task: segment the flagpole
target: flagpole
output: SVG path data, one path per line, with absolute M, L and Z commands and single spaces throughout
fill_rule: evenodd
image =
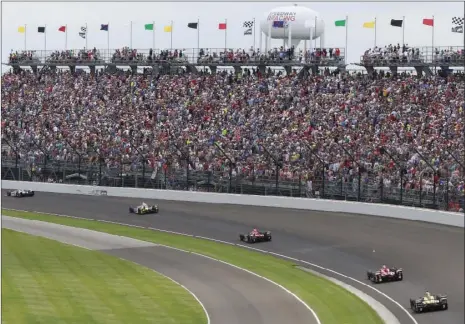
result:
M 107 24 L 107 42 L 108 58 L 112 57 L 111 56 L 110 51 L 110 45 L 109 30 L 109 21 Z
M 226 26 L 225 31 L 225 51 L 226 53 L 227 43 L 227 19 L 225 19 L 225 28 Z
M 86 50 L 88 49 L 88 37 L 87 32 L 88 34 L 88 27 L 86 22 L 85 26 L 86 26 L 85 36 Z
M 197 56 L 199 56 L 200 48 L 200 30 L 199 32 L 200 28 L 200 24 L 199 19 L 198 17 L 197 26 Z
M 376 47 L 377 41 L 377 19 L 375 16 L 375 18 L 374 22 L 375 20 L 374 33 L 374 47 Z
M 68 32 L 67 23 L 65 26 L 65 50 L 67 50 L 67 36 Z
M 46 58 L 47 44 L 47 26 L 45 23 L 44 38 L 44 48 L 45 56 Z
M 434 27 L 435 29 L 434 24 L 435 26 L 434 21 L 434 14 L 432 17 L 433 24 L 432 29 L 432 54 L 433 64 L 434 62 L 435 51 L 434 46 Z M 436 70 L 436 66 L 435 64 L 435 68 Z
M 152 37 L 153 35 L 152 46 L 153 52 L 155 51 L 155 21 L 153 21 L 153 31 L 152 29 L 153 34 Z M 153 55 L 155 54 L 151 54 Z
M 24 28 L 24 43 L 25 51 L 27 51 L 27 26 L 25 23 Z
M 172 51 L 173 48 L 173 21 L 171 21 L 171 28 L 170 41 L 170 45 Z
M 314 34 L 315 40 L 314 47 L 316 50 L 317 43 L 316 39 L 317 31 L 317 16 L 315 16 L 315 25 Z
M 256 46 L 256 27 L 255 18 L 253 18 L 254 31 L 253 32 L 254 37 L 253 42 L 253 49 L 255 52 Z
M 402 36 L 402 42 L 403 46 L 402 47 L 406 46 L 405 45 L 405 16 L 403 16 L 403 20 L 402 27 L 403 25 Z
M 132 20 L 130 23 L 130 47 L 131 51 L 133 49 L 132 44 Z
M 346 24 L 345 22 L 346 27 L 345 44 L 344 56 L 345 60 L 345 64 L 347 65 L 347 61 L 348 59 L 347 54 L 348 50 L 347 52 L 348 40 L 348 16 L 346 16 Z

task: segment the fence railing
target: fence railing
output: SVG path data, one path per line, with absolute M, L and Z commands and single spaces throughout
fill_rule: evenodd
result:
M 244 51 L 235 49 L 213 48 L 200 49 L 194 48 L 169 49 L 165 50 L 153 49 L 107 49 L 89 50 L 77 49 L 62 51 L 51 51 L 39 50 L 21 51 L 10 55 L 9 63 L 23 65 L 41 65 L 45 64 L 52 65 L 106 65 L 110 64 L 147 66 L 167 63 L 180 65 L 187 64 L 210 65 L 245 64 L 313 64 L 332 65 L 343 64 L 345 59 L 345 48 L 336 48 L 326 49 L 326 55 L 313 55 L 307 54 L 303 51 L 295 50 L 294 55 L 290 57 L 279 50 L 253 55 L 249 49 Z
M 31 160 L 2 157 L 1 177 L 5 180 L 14 180 L 102 186 L 173 190 L 188 190 L 223 193 L 231 193 L 253 195 L 264 195 L 343 200 L 391 204 L 454 211 L 464 210 L 464 193 L 451 183 L 450 178 L 439 178 L 436 183 L 415 187 L 407 185 L 407 181 L 400 176 L 391 176 L 385 179 L 362 173 L 353 175 L 345 174 L 329 177 L 324 175 L 324 169 L 321 174 L 315 173 L 310 179 L 303 173 L 296 173 L 290 178 L 276 177 L 275 170 L 256 170 L 242 174 L 232 165 L 221 170 L 208 171 L 192 169 L 192 167 L 174 168 L 166 164 L 152 168 L 145 163 L 137 165 L 127 163 L 114 167 L 108 167 L 102 159 L 94 159 L 90 162 L 86 161 L 70 162 L 47 160 Z

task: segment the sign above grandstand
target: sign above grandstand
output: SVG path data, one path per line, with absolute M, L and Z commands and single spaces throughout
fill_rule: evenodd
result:
M 296 12 L 271 12 L 268 16 L 267 20 L 270 21 L 295 21 L 296 19 Z

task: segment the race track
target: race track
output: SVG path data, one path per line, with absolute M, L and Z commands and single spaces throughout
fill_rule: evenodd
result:
M 435 324 L 439 323 L 456 324 L 464 322 L 464 229 L 431 224 L 376 217 L 273 208 L 166 201 L 159 201 L 160 213 L 156 215 L 136 216 L 127 214 L 128 206 L 140 204 L 141 200 L 128 198 L 85 196 L 43 193 L 37 193 L 35 197 L 28 199 L 3 198 L 3 207 L 34 211 L 38 211 L 102 219 L 187 233 L 229 241 L 237 241 L 238 233 L 248 231 L 253 227 L 273 231 L 273 242 L 261 244 L 256 247 L 304 260 L 339 272 L 373 286 L 366 279 L 366 270 L 379 268 L 383 264 L 404 268 L 405 281 L 401 282 L 377 285 L 375 287 L 399 303 L 405 308 L 409 308 L 409 299 L 422 295 L 426 289 L 433 293 L 446 293 L 449 297 L 449 311 L 413 315 L 414 321 L 407 312 L 393 302 L 370 288 L 347 278 L 337 276 L 338 279 L 354 286 L 382 302 L 397 316 L 401 323 Z M 329 276 L 334 274 L 318 269 Z
M 173 279 L 185 286 L 196 295 L 206 308 L 212 323 L 237 324 L 243 323 L 278 324 L 286 323 L 291 317 L 293 323 L 302 324 L 313 324 L 317 322 L 309 310 L 295 298 L 280 288 L 265 280 L 257 277 L 247 272 L 219 262 L 196 255 L 138 240 L 82 229 L 38 221 L 34 221 L 4 216 L 1 223 L 3 227 L 33 235 L 40 236 L 89 249 L 96 250 L 141 264 Z

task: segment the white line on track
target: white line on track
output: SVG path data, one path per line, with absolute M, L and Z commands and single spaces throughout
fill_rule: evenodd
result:
M 33 213 L 46 214 L 64 217 L 86 220 L 90 220 L 107 223 L 121 225 L 138 228 L 145 229 L 174 234 L 203 239 L 230 245 L 232 245 L 259 252 L 274 255 L 286 259 L 303 263 L 319 269 L 324 270 L 353 281 L 374 291 L 387 299 L 404 311 L 414 324 L 419 324 L 409 311 L 398 302 L 383 292 L 357 279 L 348 276 L 331 269 L 320 266 L 306 261 L 269 251 L 255 248 L 248 246 L 206 237 L 173 231 L 166 230 L 150 227 L 141 226 L 130 224 L 105 220 L 93 219 L 73 216 L 67 215 L 46 213 L 37 211 L 32 211 Z M 4 208 L 2 209 L 23 212 L 27 212 L 29 211 L 5 208 Z M 315 313 L 316 320 L 319 322 L 319 320 Z

